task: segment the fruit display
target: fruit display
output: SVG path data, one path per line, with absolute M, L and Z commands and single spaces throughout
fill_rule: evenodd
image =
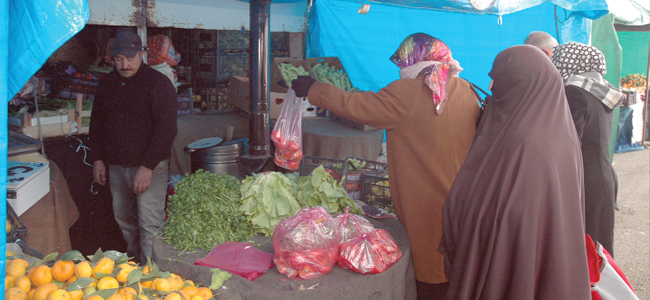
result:
M 621 88 L 625 89 L 634 90 L 642 94 L 644 94 L 646 89 L 646 76 L 642 74 L 629 74 L 621 78 Z
M 154 300 L 158 299 L 171 300 L 206 300 L 214 298 L 211 288 L 197 286 L 191 280 L 187 280 L 173 273 L 160 271 L 157 265 L 150 261 L 143 267 L 128 258 L 126 254 L 116 251 L 110 251 L 102 252 L 100 248 L 95 254 L 85 257 L 78 251 L 74 250 L 64 254 L 57 261 L 58 252 L 51 253 L 42 260 L 25 257 L 8 257 L 6 266 L 5 279 L 5 300 Z M 34 260 L 30 264 L 27 260 Z

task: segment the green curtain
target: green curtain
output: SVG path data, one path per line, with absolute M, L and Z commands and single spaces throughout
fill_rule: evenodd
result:
M 598 19 L 593 21 L 592 28 L 592 40 L 591 45 L 602 51 L 605 56 L 607 65 L 607 72 L 604 78 L 616 87 L 620 87 L 620 82 L 622 67 L 622 56 L 623 52 L 619 42 L 618 36 L 614 26 L 614 16 L 610 13 Z M 610 161 L 613 157 L 614 149 L 618 130 L 619 108 L 617 107 L 613 113 L 613 124 L 612 135 L 610 143 Z
M 619 40 L 619 42 L 623 51 L 621 76 L 623 77 L 629 74 L 642 74 L 646 75 L 648 63 L 648 50 L 650 46 L 650 32 L 646 31 L 620 31 L 617 33 Z

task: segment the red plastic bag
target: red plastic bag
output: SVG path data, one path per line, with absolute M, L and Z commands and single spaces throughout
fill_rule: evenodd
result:
M 271 133 L 271 139 L 274 143 L 276 147 L 274 161 L 280 167 L 291 170 L 297 170 L 303 157 L 302 148 L 302 104 L 303 98 L 297 98 L 293 90 L 289 89 L 279 116 Z
M 195 265 L 198 265 L 218 268 L 243 277 L 252 281 L 264 274 L 272 265 L 273 254 L 267 252 L 259 249 L 249 242 L 237 242 L 227 241 L 214 247 L 205 258 L 199 258 L 195 260 Z
M 177 53 L 174 47 L 170 38 L 164 35 L 157 35 L 148 37 L 147 42 L 147 47 L 150 49 L 147 53 L 148 65 L 156 65 L 166 63 L 171 67 L 178 65 L 181 56 L 180 53 Z
M 592 299 L 597 300 L 607 299 L 628 300 L 639 300 L 635 292 L 625 275 L 608 251 L 599 243 L 593 241 L 587 233 L 586 238 L 586 243 Z
M 345 213 L 341 214 L 335 214 L 334 218 L 339 230 L 341 238 L 340 241 L 342 243 L 350 239 L 358 236 L 365 232 L 368 232 L 375 229 L 374 225 L 369 221 L 365 218 L 359 215 L 349 213 L 350 208 L 346 206 Z
M 340 235 L 334 219 L 324 207 L 318 206 L 310 208 L 304 208 L 295 215 L 280 222 L 276 227 L 273 234 L 274 261 L 278 272 L 292 279 L 311 279 L 320 277 L 330 272 L 338 260 Z
M 403 256 L 397 244 L 387 231 L 382 229 L 378 229 L 363 233 L 361 235 L 343 242 L 340 247 L 340 253 L 338 265 L 343 268 L 347 268 L 362 274 L 378 274 L 388 269 Z

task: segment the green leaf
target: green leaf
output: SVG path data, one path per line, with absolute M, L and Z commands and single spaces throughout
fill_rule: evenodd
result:
M 95 279 L 88 277 L 83 277 L 76 280 L 66 288 L 66 291 L 70 292 L 71 291 L 81 290 L 85 288 L 95 281 Z
M 59 252 L 55 252 L 51 253 L 46 256 L 41 260 L 41 264 L 44 264 L 50 261 L 54 261 L 58 256 Z
M 73 261 L 78 263 L 79 262 L 84 261 L 86 260 L 82 253 L 81 252 L 76 250 L 72 250 L 64 254 L 60 257 L 60 260 L 67 261 Z
M 104 257 L 101 248 L 98 248 L 94 255 L 88 257 L 91 258 L 91 265 L 93 265 L 94 266 L 100 259 Z
M 115 262 L 115 265 L 118 265 L 122 263 L 128 262 L 128 257 L 126 253 L 123 253 L 118 251 L 112 250 L 110 250 L 103 253 L 103 257 L 109 258 Z
M 52 283 L 53 283 L 59 288 L 61 288 L 65 283 L 66 282 L 62 282 L 55 280 L 53 280 Z
M 127 279 L 127 285 L 130 285 L 139 282 L 143 276 L 143 272 L 139 269 L 136 269 L 129 272 Z
M 99 290 L 87 296 L 89 297 L 95 295 L 97 295 L 103 298 L 103 299 L 107 299 L 111 296 L 116 293 L 118 289 L 116 288 L 112 289 Z
M 209 287 L 212 290 L 216 290 L 220 288 L 226 280 L 230 279 L 232 276 L 232 274 L 226 271 L 221 270 L 217 268 L 212 268 L 211 271 L 212 275 L 211 276 L 211 283 Z

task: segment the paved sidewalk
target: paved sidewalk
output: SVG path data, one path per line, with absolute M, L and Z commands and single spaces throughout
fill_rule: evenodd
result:
M 614 154 L 613 165 L 618 175 L 619 186 L 618 193 L 618 204 L 620 210 L 616 212 L 614 243 L 616 261 L 628 278 L 639 299 L 650 299 L 650 166 L 650 150 L 646 149 L 626 153 Z

